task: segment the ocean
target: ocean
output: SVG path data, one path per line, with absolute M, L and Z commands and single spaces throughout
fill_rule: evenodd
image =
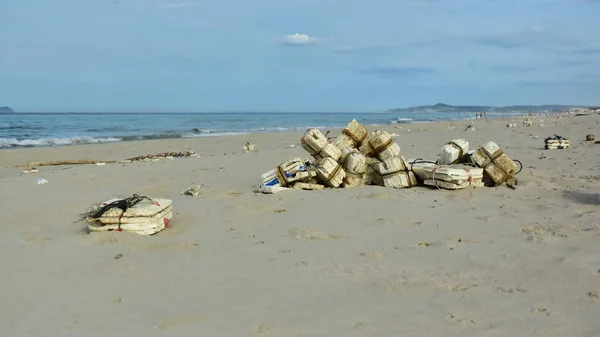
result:
M 366 125 L 377 125 L 395 123 L 427 122 L 472 119 L 474 114 L 451 112 L 440 113 L 422 112 L 410 113 L 114 113 L 110 114 L 88 113 L 0 113 L 0 149 L 21 147 L 58 146 L 153 139 L 187 138 L 255 133 L 281 132 L 305 130 L 312 127 L 323 128 L 341 128 L 354 118 Z M 496 118 L 509 114 L 492 114 L 487 118 Z

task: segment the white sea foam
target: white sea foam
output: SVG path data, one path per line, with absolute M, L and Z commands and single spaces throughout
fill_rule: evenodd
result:
M 123 140 L 120 138 L 114 138 L 110 137 L 104 138 L 96 138 L 85 136 L 78 136 L 80 137 L 60 138 L 51 138 L 27 139 L 19 140 L 15 138 L 0 138 L 0 148 L 23 147 L 57 146 L 73 145 L 80 144 L 92 144 L 112 142 L 117 142 Z

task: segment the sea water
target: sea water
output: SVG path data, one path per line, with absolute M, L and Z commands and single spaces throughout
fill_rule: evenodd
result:
M 0 149 L 5 148 L 47 146 L 58 146 L 152 139 L 161 139 L 184 138 L 257 133 L 296 131 L 303 131 L 309 128 L 343 128 L 350 120 L 355 119 L 366 125 L 378 125 L 394 123 L 428 122 L 450 120 L 470 119 L 472 114 L 454 112 L 450 113 L 427 113 L 423 112 L 391 113 L 109 113 L 0 113 Z

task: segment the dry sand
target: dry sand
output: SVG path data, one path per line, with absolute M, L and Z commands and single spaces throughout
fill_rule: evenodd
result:
M 516 191 L 505 187 L 447 191 L 419 187 L 401 191 L 372 186 L 318 191 L 287 191 L 274 195 L 254 194 L 253 187 L 261 182 L 259 174 L 296 155 L 308 156 L 297 144 L 301 133 L 236 136 L 0 151 L 0 201 L 3 217 L 0 240 L 1 336 L 328 336 L 514 336 L 600 336 L 600 205 L 594 194 L 600 192 L 600 146 L 582 141 L 589 132 L 600 136 L 600 115 L 569 118 L 544 117 L 544 126 L 525 127 L 507 128 L 505 121 L 476 121 L 476 131 L 463 131 L 468 122 L 381 126 L 396 134 L 405 156 L 435 159 L 442 145 L 453 138 L 468 138 L 473 148 L 491 139 L 524 164 Z M 173 199 L 174 217 L 169 229 L 150 237 L 122 232 L 86 234 L 82 223 L 74 223 L 79 213 L 95 202 L 136 193 Z M 36 161 L 68 159 L 122 159 L 143 154 L 190 149 L 202 157 L 144 163 L 41 167 L 39 173 L 24 174 L 13 165 Z M 543 151 L 543 139 L 556 133 L 572 139 L 569 150 Z M 192 184 L 206 184 L 199 197 L 183 196 L 179 193 Z M 243 153 L 242 146 L 247 141 L 258 144 L 258 152 Z M 40 176 L 50 183 L 38 186 Z

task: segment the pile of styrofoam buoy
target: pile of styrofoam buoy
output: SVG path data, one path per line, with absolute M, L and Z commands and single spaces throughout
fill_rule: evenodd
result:
M 400 147 L 388 132 L 379 130 L 370 132 L 356 120 L 351 120 L 339 136 L 331 141 L 317 129 L 308 129 L 299 143 L 314 159 L 297 157 L 282 163 L 275 168 L 261 175 L 262 183 L 256 192 L 269 193 L 276 193 L 282 190 L 292 189 L 313 190 L 328 188 L 347 188 L 365 185 L 375 185 L 399 189 L 422 185 L 451 190 L 464 189 L 468 187 L 497 186 L 507 183 L 515 185 L 514 177 L 518 172 L 517 165 L 494 142 L 489 142 L 475 151 L 469 151 L 469 142 L 463 139 L 456 139 L 444 145 L 440 157 L 437 161 L 428 161 L 420 159 L 406 159 L 402 156 Z
M 566 149 L 570 147 L 569 139 L 563 137 L 558 135 L 554 135 L 553 137 L 548 137 L 544 140 L 545 144 L 545 149 L 552 150 L 562 149 Z

